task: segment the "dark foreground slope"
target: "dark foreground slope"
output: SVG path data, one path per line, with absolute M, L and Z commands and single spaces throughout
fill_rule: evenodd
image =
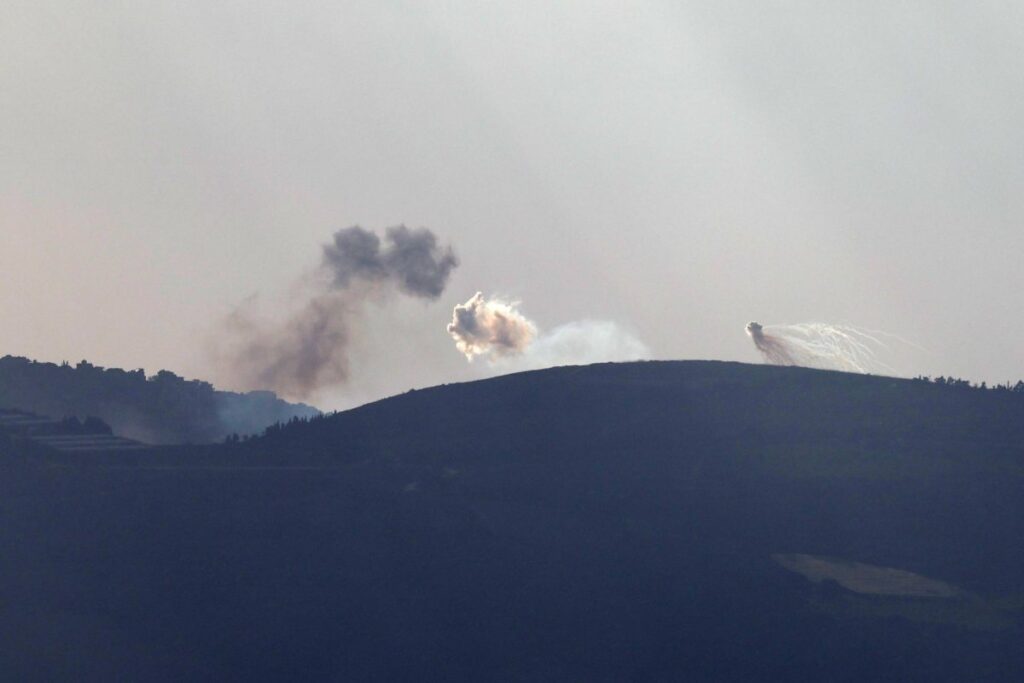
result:
M 91 459 L 5 457 L 0 480 L 0 669 L 20 680 L 147 680 L 852 681 L 1021 680 L 1024 676 L 1024 396 L 791 368 L 689 362 L 609 365 L 557 369 L 410 393 L 339 415 L 278 430 L 252 443 Z

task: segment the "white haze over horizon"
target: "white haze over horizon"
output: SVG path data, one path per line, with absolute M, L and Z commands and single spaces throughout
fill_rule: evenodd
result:
M 365 324 L 351 333 L 349 384 L 313 398 L 323 408 L 344 407 L 406 389 L 477 377 L 483 364 L 467 364 L 444 330 L 454 305 L 476 290 L 504 292 L 525 303 L 541 331 L 574 320 L 612 320 L 643 342 L 651 357 L 760 361 L 742 326 L 749 320 L 823 320 L 890 332 L 929 349 L 906 349 L 892 365 L 901 374 L 951 375 L 994 382 L 1024 378 L 1023 268 L 1024 164 L 1024 6 L 1001 2 L 807 3 L 574 1 L 513 3 L 348 1 L 75 3 L 65 0 L 7 0 L 0 13 L 0 354 L 174 372 L 219 381 L 201 341 L 247 297 L 276 297 L 319 262 L 321 248 L 340 227 L 426 226 L 454 248 L 461 263 L 438 300 L 367 304 Z

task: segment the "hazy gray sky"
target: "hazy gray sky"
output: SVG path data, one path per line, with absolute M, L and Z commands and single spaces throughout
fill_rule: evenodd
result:
M 353 350 L 353 385 L 320 398 L 329 408 L 408 388 L 477 376 L 444 331 L 453 306 L 480 290 L 522 300 L 522 309 L 544 329 L 587 318 L 616 321 L 642 339 L 656 357 L 758 360 L 743 324 L 823 320 L 888 330 L 928 348 L 903 352 L 896 368 L 904 374 L 950 374 L 992 381 L 1024 377 L 1024 316 L 1020 316 L 1024 249 L 1024 5 L 1008 2 L 514 2 L 162 2 L 94 3 L 6 0 L 0 14 L 0 352 L 217 377 L 205 348 L 219 321 L 251 294 L 281 295 L 319 260 L 321 246 L 340 227 L 426 226 L 453 244 L 463 262 L 437 303 L 403 301 L 370 312 L 369 328 Z

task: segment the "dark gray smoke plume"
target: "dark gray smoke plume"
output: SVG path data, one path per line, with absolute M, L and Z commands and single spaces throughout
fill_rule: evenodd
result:
M 383 241 L 376 233 L 355 226 L 339 230 L 324 248 L 320 271 L 328 276 L 327 283 L 309 294 L 284 324 L 256 321 L 248 311 L 238 310 L 229 321 L 229 334 L 235 347 L 224 356 L 235 381 L 248 389 L 269 389 L 290 398 L 307 398 L 318 389 L 344 382 L 348 376 L 348 346 L 352 332 L 364 315 L 364 302 L 396 292 L 423 299 L 436 299 L 443 291 L 458 260 L 450 246 L 442 247 L 433 233 L 425 228 L 413 229 L 402 225 L 386 229 Z
M 337 231 L 333 243 L 324 247 L 324 263 L 333 273 L 335 288 L 346 289 L 354 279 L 362 279 L 368 282 L 392 282 L 403 292 L 412 296 L 434 299 L 442 293 L 452 270 L 459 264 L 451 247 L 440 249 L 435 234 L 424 228 L 412 230 L 403 225 L 386 229 L 386 244 L 382 250 L 380 237 L 357 226 Z
M 386 244 L 382 250 L 379 236 L 357 226 L 338 231 L 334 237 L 334 243 L 324 248 L 324 263 L 333 271 L 335 288 L 347 288 L 353 279 L 361 278 L 369 282 L 391 281 L 402 291 L 409 295 L 433 299 L 442 293 L 452 270 L 459 264 L 451 247 L 440 249 L 435 235 L 425 228 L 411 230 L 403 225 L 386 229 Z

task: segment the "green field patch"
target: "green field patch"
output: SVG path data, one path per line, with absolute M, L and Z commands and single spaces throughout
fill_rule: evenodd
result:
M 959 625 L 973 630 L 999 630 L 1012 627 L 1016 622 L 1022 604 L 1019 598 L 990 599 L 972 594 L 946 582 L 904 570 L 873 565 L 841 559 L 803 554 L 773 554 L 772 559 L 780 566 L 824 587 L 837 585 L 846 591 L 822 591 L 810 599 L 812 608 L 838 617 L 851 618 L 901 618 L 920 623 Z
M 850 591 L 861 594 L 939 598 L 953 598 L 964 594 L 961 590 L 945 582 L 925 577 L 908 571 L 839 559 L 803 554 L 773 554 L 772 559 L 782 567 L 803 576 L 814 583 L 831 580 Z

